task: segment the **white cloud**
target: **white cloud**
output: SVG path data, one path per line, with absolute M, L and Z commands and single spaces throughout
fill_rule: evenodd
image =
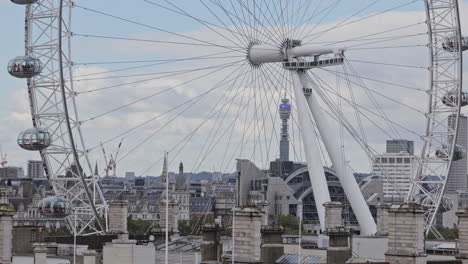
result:
M 182 114 L 188 104 L 152 121 L 125 135 L 122 156 L 156 131 L 162 129 L 119 165 L 121 174 L 125 170 L 143 171 L 162 156 L 163 150 L 169 150 L 197 129 L 207 115 L 211 118 L 196 132 L 177 159 L 185 161 L 187 169 L 197 168 L 196 162 L 208 152 L 208 157 L 200 169 L 210 169 L 219 166 L 229 143 L 225 163 L 232 164 L 241 147 L 240 140 L 249 141 L 244 150 L 243 158 L 251 158 L 255 144 L 255 161 L 262 166 L 267 166 L 267 148 L 269 160 L 277 157 L 277 138 L 269 139 L 279 134 L 279 123 L 276 111 L 280 95 L 272 84 L 262 79 L 254 83 L 241 77 L 230 92 L 230 82 L 209 93 Z M 206 67 L 242 59 L 243 53 L 239 52 L 226 55 L 239 55 L 237 58 L 198 60 L 144 67 L 126 71 L 112 72 L 130 65 L 80 66 L 75 68 L 75 79 L 82 79 L 74 85 L 79 92 L 128 83 L 132 84 L 78 95 L 77 100 L 81 119 L 85 120 L 145 97 L 152 97 L 84 124 L 84 133 L 88 147 L 93 147 L 106 140 L 143 123 L 207 91 L 235 71 L 235 66 L 190 82 L 190 80 L 214 70 L 209 69 L 157 79 L 159 75 L 150 73 L 165 72 Z M 110 61 L 192 57 L 220 52 L 226 49 L 199 46 L 188 48 L 182 45 L 114 40 L 81 39 L 76 38 L 74 43 L 78 51 L 74 60 L 78 62 L 90 57 L 96 61 Z M 424 21 L 424 12 L 392 12 L 335 30 L 316 40 L 318 42 L 348 39 Z M 428 64 L 426 50 L 422 48 L 410 49 L 353 50 L 354 41 L 343 46 L 349 47 L 347 54 L 349 59 L 424 66 Z M 427 88 L 427 71 L 353 62 L 353 66 L 360 75 L 425 89 Z M 388 116 L 403 126 L 416 131 L 422 131 L 422 116 L 374 93 L 377 101 Z M 367 87 L 421 110 L 425 110 L 425 101 L 420 99 L 420 93 L 380 83 L 364 80 Z M 30 125 L 29 108 L 25 91 L 12 94 L 11 114 L 2 121 L 15 127 Z M 201 28 L 197 30 L 178 32 L 185 35 L 221 45 L 232 45 L 207 28 Z M 130 34 L 124 37 L 177 42 L 191 42 L 187 39 L 171 35 L 149 31 Z M 365 119 L 364 125 L 370 144 L 381 150 L 386 136 Z M 367 161 L 354 143 L 349 143 L 351 161 L 357 170 L 368 169 Z M 421 44 L 427 43 L 427 35 L 369 45 L 363 47 Z M 352 85 L 357 101 L 361 105 L 375 111 L 373 103 L 360 87 Z M 415 27 L 382 35 L 393 36 L 425 32 L 425 24 Z M 277 78 L 282 79 L 278 72 L 268 76 L 279 89 L 289 89 L 288 82 L 278 83 Z M 322 71 L 316 72 L 331 84 L 335 84 L 335 77 Z M 351 120 L 355 122 L 354 109 L 345 105 L 344 110 Z M 296 152 L 300 152 L 298 142 L 298 128 L 292 127 L 296 143 Z M 93 160 L 98 158 L 102 169 L 102 156 L 99 150 L 91 154 Z M 316 31 L 324 30 L 338 22 L 334 21 L 317 27 Z M 160 163 L 148 173 L 155 175 L 159 174 L 160 168 Z M 114 149 L 120 136 L 108 146 L 110 152 Z M 377 116 L 367 115 L 375 122 L 384 126 Z M 468 13 L 468 4 L 462 3 L 462 13 Z M 341 90 L 347 90 L 345 81 L 340 81 Z M 400 129 L 404 137 L 414 137 Z M 217 147 L 203 149 L 206 143 Z M 468 20 L 463 20 L 464 28 L 468 28 Z M 97 75 L 88 74 L 107 71 L 112 71 Z M 165 124 L 180 114 L 171 124 Z M 142 76 L 129 76 L 136 74 L 149 74 Z M 103 78 L 94 80 L 82 80 L 90 78 Z M 349 99 L 349 91 L 343 94 Z M 84 49 L 91 54 L 84 55 Z M 468 77 L 465 69 L 465 83 Z M 161 92 L 175 86 L 167 92 Z M 247 92 L 238 92 L 241 88 Z M 113 35 L 107 32 L 102 35 Z M 229 30 L 237 30 L 231 26 Z

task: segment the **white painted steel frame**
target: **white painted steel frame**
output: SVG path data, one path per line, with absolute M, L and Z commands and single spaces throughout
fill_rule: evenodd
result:
M 107 205 L 99 186 L 97 175 L 93 175 L 91 165 L 88 159 L 81 130 L 75 99 L 76 94 L 73 87 L 71 49 L 71 22 L 73 1 L 59 0 L 40 0 L 35 4 L 26 6 L 25 44 L 26 54 L 34 56 L 43 62 L 44 67 L 40 75 L 28 80 L 28 90 L 33 126 L 47 129 L 52 134 L 52 146 L 41 152 L 45 170 L 56 195 L 66 198 L 72 203 L 74 211 L 72 215 L 77 215 L 78 229 L 73 228 L 74 224 L 74 216 L 70 216 L 66 220 L 70 230 L 76 235 L 101 234 L 107 230 Z M 75 168 L 82 168 L 82 162 L 86 166 L 81 170 Z M 101 219 L 105 219 L 105 223 L 101 223 Z
M 314 130 L 314 125 L 312 121 L 306 99 L 304 95 L 304 86 L 299 74 L 293 70 L 292 78 L 294 86 L 294 90 L 298 119 L 302 137 L 309 175 L 310 180 L 313 191 L 314 198 L 320 223 L 321 229 L 325 231 L 325 209 L 323 205 L 327 202 L 331 201 L 321 156 L 318 146 L 318 138 Z
M 344 152 L 338 140 L 339 136 L 333 133 L 333 129 L 330 125 L 317 99 L 318 94 L 317 89 L 320 89 L 309 77 L 304 71 L 297 71 L 293 73 L 300 77 L 303 87 L 312 91 L 312 93 L 305 96 L 307 102 L 328 154 L 331 160 L 337 176 L 347 197 L 360 226 L 360 231 L 362 235 L 374 235 L 377 231 L 377 226 L 371 214 L 368 206 L 362 194 L 351 169 L 348 163 Z
M 425 220 L 426 234 L 430 231 L 441 203 L 445 190 L 454 154 L 461 106 L 462 82 L 462 50 L 450 51 L 444 50 L 442 45 L 445 40 L 455 36 L 460 48 L 462 40 L 458 0 L 425 0 L 429 40 L 430 62 L 430 86 L 428 92 L 428 103 L 426 133 L 423 137 L 423 144 L 418 168 L 413 179 L 413 183 L 405 201 L 422 204 L 426 207 Z M 444 95 L 450 92 L 457 94 L 458 102 L 451 106 L 444 105 L 442 100 Z M 447 159 L 440 159 L 435 156 L 435 151 L 448 148 Z M 449 115 L 456 115 L 456 124 L 453 128 L 448 125 L 448 119 Z M 437 176 L 429 182 L 433 188 L 427 189 L 428 182 L 424 180 L 426 176 Z
M 95 205 L 99 215 L 105 215 L 106 204 L 87 156 L 75 102 L 76 94 L 73 89 L 70 39 L 72 34 L 70 27 L 73 1 L 62 1 L 69 10 L 68 19 L 58 19 L 63 13 L 57 9 L 61 0 L 41 0 L 36 4 L 27 7 L 26 32 L 26 53 L 41 59 L 45 66 L 43 74 L 27 81 L 33 122 L 34 127 L 47 128 L 54 137 L 53 146 L 41 153 L 47 173 L 51 180 L 56 193 L 63 196 L 80 205 L 76 207 L 82 228 L 80 234 L 89 226 L 95 234 L 103 231 L 93 225 L 96 216 L 91 205 Z M 449 128 L 447 121 L 449 114 L 460 115 L 460 100 L 457 106 L 450 107 L 444 106 L 441 99 L 448 92 L 457 92 L 461 101 L 462 65 L 461 50 L 454 52 L 444 51 L 441 44 L 447 37 L 456 36 L 461 45 L 459 13 L 457 0 L 425 0 L 429 33 L 431 64 L 431 85 L 428 94 L 429 98 L 426 135 L 423 136 L 424 143 L 417 172 L 410 192 L 407 198 L 408 202 L 424 203 L 428 209 L 426 216 L 426 231 L 432 225 L 437 209 L 440 205 L 453 155 L 458 121 L 454 129 Z M 269 62 L 280 62 L 288 52 L 282 53 L 280 48 L 254 46 L 249 55 L 254 64 Z M 313 128 L 306 100 L 298 100 L 302 106 L 298 106 L 302 131 L 312 131 L 304 136 L 304 144 L 311 148 L 316 147 L 317 138 L 313 135 Z M 326 183 L 319 152 L 309 149 L 305 155 L 317 155 L 308 159 L 308 165 L 311 175 L 323 175 L 321 182 L 316 188 L 323 187 L 318 192 L 325 190 Z M 92 203 L 85 193 L 79 171 L 73 172 L 68 169 L 81 161 L 85 162 L 89 171 L 86 184 L 93 192 Z M 424 177 L 429 175 L 440 176 L 440 180 L 436 182 L 437 188 L 429 191 L 424 188 Z M 296 98 L 303 98 L 303 82 L 297 74 L 293 74 L 295 85 Z M 435 157 L 435 152 L 450 144 L 449 158 L 442 160 Z M 308 46 L 292 48 L 298 50 L 297 56 L 304 56 L 314 54 Z M 318 210 L 330 198 L 323 192 L 316 201 Z M 64 39 L 68 44 L 68 52 L 59 52 L 58 39 Z M 59 75 L 59 69 L 64 70 L 69 82 L 65 82 Z M 71 112 L 67 119 L 64 109 L 65 101 L 70 105 L 67 109 Z M 70 144 L 70 139 L 78 139 L 79 147 Z M 338 173 L 340 180 L 347 174 L 345 166 L 342 173 Z M 65 92 L 63 101 L 61 90 L 62 83 Z M 342 163 L 342 158 L 336 157 L 336 163 Z M 58 33 L 59 25 L 65 29 Z M 58 58 L 63 58 L 63 63 L 58 63 Z M 70 129 L 65 125 L 70 121 Z M 325 53 L 336 53 L 334 50 Z M 330 145 L 327 149 L 334 149 Z M 362 214 L 356 212 L 358 217 Z M 295 52 L 290 52 L 288 57 Z M 348 200 L 353 197 L 348 195 Z

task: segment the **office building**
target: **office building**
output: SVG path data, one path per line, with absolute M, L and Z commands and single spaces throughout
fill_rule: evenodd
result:
M 136 177 L 135 172 L 126 172 L 125 174 L 125 178 L 130 179 L 134 179 Z
M 457 193 L 457 191 L 468 191 L 468 181 L 467 177 L 468 169 L 467 157 L 466 152 L 468 148 L 468 135 L 467 131 L 468 127 L 467 117 L 463 115 L 460 115 L 459 120 L 459 126 L 457 136 L 456 144 L 461 146 L 465 152 L 464 158 L 453 162 L 449 174 L 447 181 L 447 185 L 446 190 L 447 193 Z M 450 115 L 448 119 L 448 126 L 454 130 L 456 123 L 456 115 Z M 452 144 L 450 138 L 448 144 Z
M 411 186 L 411 179 L 414 175 L 415 171 L 417 168 L 417 162 L 414 155 L 414 142 L 406 140 L 389 140 L 386 147 L 387 152 L 375 158 L 373 165 L 373 174 L 382 177 L 383 183 L 383 196 L 385 201 L 402 201 L 407 195 Z
M 29 160 L 27 164 L 27 174 L 29 178 L 36 179 L 41 179 L 46 178 L 45 171 L 44 172 L 43 162 L 39 160 Z
M 398 153 L 405 152 L 414 155 L 414 143 L 415 142 L 407 140 L 400 139 L 396 140 L 387 140 L 386 145 L 386 153 Z
M 1 167 L 0 170 L 0 179 L 15 179 L 22 178 L 24 177 L 24 173 L 23 168 L 19 167 Z

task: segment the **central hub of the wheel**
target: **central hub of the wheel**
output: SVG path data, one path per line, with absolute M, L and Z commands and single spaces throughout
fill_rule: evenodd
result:
M 280 46 L 276 46 L 269 44 L 264 44 L 257 42 L 251 42 L 247 49 L 247 58 L 252 66 L 259 66 L 265 63 L 282 63 L 298 61 L 299 58 L 309 57 L 313 57 L 313 60 L 299 60 L 305 62 L 316 63 L 318 67 L 320 63 L 319 57 L 323 55 L 335 55 L 327 60 L 327 61 L 333 64 L 341 64 L 343 61 L 344 49 L 340 48 L 335 49 L 326 47 L 320 47 L 309 45 L 302 45 L 301 40 L 296 40 L 286 39 Z

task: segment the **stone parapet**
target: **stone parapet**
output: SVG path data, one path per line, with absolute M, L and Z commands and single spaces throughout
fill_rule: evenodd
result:
M 328 202 L 324 204 L 325 210 L 325 232 L 330 232 L 339 228 L 343 227 L 342 216 L 343 205 L 339 202 Z
M 464 209 L 464 210 L 457 212 L 456 214 L 458 218 L 459 238 L 457 242 L 458 253 L 456 256 L 457 259 L 462 260 L 463 263 L 468 263 L 468 209 Z
M 215 263 L 221 260 L 222 248 L 220 244 L 220 233 L 222 229 L 219 225 L 215 224 L 207 224 L 202 227 L 203 240 L 201 245 L 201 249 L 202 261 L 204 263 L 215 262 Z
M 349 238 L 350 232 L 344 227 L 342 219 L 342 215 L 343 205 L 339 202 L 328 202 L 324 204 L 325 210 L 325 232 L 329 237 L 329 246 L 327 249 L 327 264 L 345 264 L 347 260 L 352 257 L 352 251 L 349 245 Z
M 86 250 L 82 252 L 83 256 L 83 264 L 96 264 L 97 254 L 97 252 L 93 250 Z
M 128 234 L 127 227 L 128 205 L 128 201 L 118 200 L 114 200 L 109 202 L 108 218 L 109 220 L 109 228 L 108 233 L 113 234 Z
M 103 264 L 140 264 L 155 263 L 156 257 L 156 252 L 154 246 L 148 245 L 136 245 L 136 241 L 132 240 L 122 241 L 115 240 L 111 243 L 106 244 L 103 248 Z
M 13 220 L 12 218 L 14 213 L 11 209 L 6 206 L 0 209 L 0 263 L 7 264 L 11 263 L 13 239 Z
M 263 226 L 261 230 L 262 236 L 261 257 L 261 261 L 265 264 L 274 264 L 284 253 L 284 246 L 282 242 L 282 235 L 284 232 L 284 228 L 280 226 Z
M 42 244 L 36 244 L 35 243 L 33 253 L 34 251 L 34 264 L 47 264 L 47 254 L 48 250 L 46 246 Z
M 390 207 L 390 205 L 386 203 L 380 203 L 380 204 L 376 206 L 377 210 L 377 234 L 375 235 L 384 236 L 388 235 L 388 211 Z
M 240 261 L 244 261 L 247 263 L 253 263 L 261 261 L 261 230 L 263 214 L 261 211 L 255 208 L 248 207 L 246 208 L 236 208 L 234 211 L 235 217 L 233 234 L 234 238 L 233 253 L 236 262 Z
M 173 200 L 169 200 L 168 205 L 168 230 L 171 232 L 178 232 L 178 221 L 177 217 L 178 211 L 178 204 Z M 162 230 L 165 231 L 166 227 L 166 199 L 162 199 L 158 204 L 158 206 L 160 214 L 160 224 L 159 224 Z
M 385 254 L 387 262 L 398 264 L 413 264 L 426 263 L 426 256 L 424 248 L 425 243 L 424 224 L 424 211 L 420 205 L 414 204 L 403 204 L 399 205 L 392 205 L 388 210 L 388 249 Z
M 262 243 L 265 244 L 274 244 L 276 243 L 281 244 L 283 243 L 282 236 L 284 233 L 284 228 L 281 226 L 263 226 L 261 229 L 262 239 Z

